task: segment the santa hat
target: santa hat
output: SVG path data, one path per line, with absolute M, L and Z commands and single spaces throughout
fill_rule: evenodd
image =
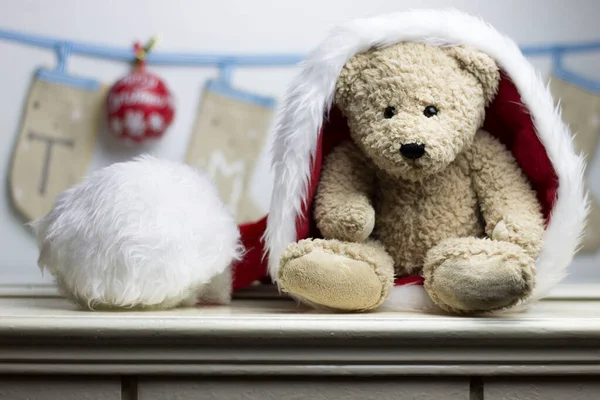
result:
M 354 55 L 371 49 L 408 41 L 444 46 L 466 45 L 488 54 L 496 61 L 502 72 L 498 94 L 486 110 L 485 129 L 500 140 L 512 153 L 534 188 L 547 220 L 543 248 L 536 262 L 537 283 L 532 296 L 521 305 L 530 304 L 544 296 L 562 280 L 579 244 L 587 212 L 583 181 L 584 161 L 575 153 L 568 127 L 563 122 L 549 90 L 514 42 L 480 19 L 456 11 L 436 10 L 417 10 L 352 21 L 334 30 L 306 59 L 279 109 L 274 132 L 273 162 L 275 181 L 268 219 L 242 227 L 242 239 L 251 246 L 247 256 L 237 268 L 236 287 L 241 287 L 260 274 L 264 266 L 261 262 L 263 244 L 256 238 L 265 226 L 264 249 L 268 254 L 268 274 L 277 282 L 280 255 L 290 243 L 306 238 L 321 236 L 312 218 L 312 204 L 319 179 L 323 158 L 342 140 L 348 137 L 348 128 L 339 112 L 332 105 L 335 85 L 342 67 Z M 423 309 L 432 304 L 420 283 L 421 277 L 404 277 L 398 280 L 386 304 L 397 309 Z

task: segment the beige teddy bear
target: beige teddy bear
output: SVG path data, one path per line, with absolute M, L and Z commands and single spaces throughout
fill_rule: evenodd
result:
M 535 283 L 534 261 L 541 249 L 545 223 L 535 193 L 511 154 L 503 145 L 482 129 L 486 105 L 495 97 L 501 73 L 493 59 L 483 53 L 464 47 L 443 47 L 404 42 L 358 54 L 345 63 L 336 85 L 335 103 L 347 120 L 352 140 L 337 146 L 325 160 L 315 199 L 314 218 L 324 239 L 306 239 L 289 245 L 281 257 L 278 281 L 283 290 L 317 307 L 353 311 L 371 310 L 382 304 L 391 289 L 395 277 L 422 274 L 426 291 L 434 302 L 444 310 L 461 313 L 495 310 L 510 307 L 530 294 Z

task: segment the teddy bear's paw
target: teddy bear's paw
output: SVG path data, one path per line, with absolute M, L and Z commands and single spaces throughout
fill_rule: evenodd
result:
M 393 261 L 381 246 L 374 243 L 366 243 L 362 244 L 341 242 L 333 240 L 305 240 L 291 245 L 283 255 L 278 276 L 279 284 L 283 291 L 314 307 L 345 311 L 366 311 L 377 307 L 384 301 L 393 283 Z
M 447 311 L 459 313 L 472 313 L 490 311 L 506 308 L 527 297 L 533 289 L 535 272 L 534 261 L 522 248 L 512 243 L 472 238 L 458 238 L 444 241 L 428 251 L 424 265 L 425 288 L 435 303 Z
M 526 213 L 519 218 L 506 216 L 496 224 L 491 233 L 491 239 L 498 241 L 510 242 L 517 245 L 523 249 L 530 257 L 534 258 L 538 256 L 543 244 L 544 224 L 542 219 L 532 214 Z

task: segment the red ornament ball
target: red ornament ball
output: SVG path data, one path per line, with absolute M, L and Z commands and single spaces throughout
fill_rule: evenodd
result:
M 107 125 L 109 132 L 119 139 L 140 143 L 149 139 L 158 139 L 163 135 L 173 120 L 174 116 L 174 100 L 166 84 L 157 76 L 148 72 L 142 68 L 138 68 L 130 74 L 118 80 L 109 91 L 107 98 Z

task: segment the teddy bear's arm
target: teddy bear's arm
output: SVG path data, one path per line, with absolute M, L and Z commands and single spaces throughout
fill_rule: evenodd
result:
M 542 239 L 544 231 L 544 222 L 541 208 L 534 191 L 531 187 L 527 178 L 508 149 L 496 139 L 486 132 L 480 129 L 476 137 L 469 156 L 473 184 L 478 197 L 482 214 L 486 224 L 485 229 L 487 236 L 494 240 L 506 241 L 519 245 L 533 258 L 538 256 L 542 246 Z
M 348 141 L 338 146 L 326 157 L 315 197 L 315 205 L 314 214 L 317 226 L 324 238 L 358 242 L 364 241 L 372 232 L 375 220 L 375 213 L 371 200 L 374 188 L 374 172 L 369 165 L 364 155 L 353 143 Z

